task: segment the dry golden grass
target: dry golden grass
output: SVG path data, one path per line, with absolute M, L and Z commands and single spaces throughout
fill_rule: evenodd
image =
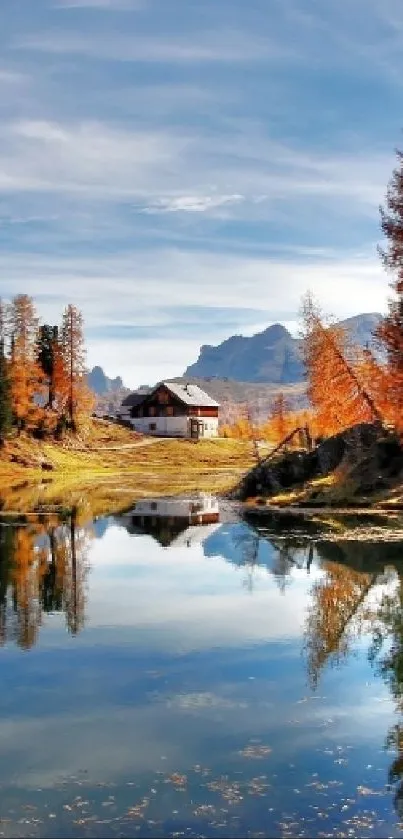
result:
M 9 442 L 0 459 L 0 498 L 4 512 L 25 512 L 31 510 L 68 507 L 90 503 L 93 515 L 117 510 L 139 497 L 177 494 L 195 491 L 223 492 L 236 484 L 243 473 L 253 465 L 253 452 L 251 443 L 234 440 L 202 440 L 196 443 L 188 440 L 141 438 L 125 428 L 97 421 L 92 424 L 91 431 L 84 439 L 71 439 L 62 444 L 35 441 L 22 437 Z M 23 463 L 12 462 L 11 457 L 18 457 Z M 43 470 L 43 462 L 52 468 Z

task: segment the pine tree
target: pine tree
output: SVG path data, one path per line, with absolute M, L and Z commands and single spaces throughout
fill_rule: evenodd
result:
M 389 378 L 388 388 L 389 398 L 394 403 L 396 415 L 402 422 L 403 410 L 403 152 L 397 150 L 398 165 L 394 171 L 388 186 L 386 198 L 386 208 L 380 208 L 382 230 L 387 240 L 386 249 L 379 248 L 380 253 L 385 269 L 393 275 L 391 286 L 393 293 L 393 297 L 389 302 L 388 314 L 383 320 L 377 330 L 377 335 L 387 354 Z
M 56 362 L 56 358 L 58 343 L 58 327 L 45 324 L 39 328 L 39 332 L 37 344 L 38 350 L 37 360 L 47 380 L 49 393 L 48 400 L 48 407 L 52 409 L 55 395 L 54 382 L 54 377 Z

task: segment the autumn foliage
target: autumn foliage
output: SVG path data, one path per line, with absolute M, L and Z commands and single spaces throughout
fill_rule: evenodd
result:
M 74 306 L 68 306 L 64 313 L 61 329 L 52 325 L 40 325 L 33 300 L 27 294 L 16 295 L 8 305 L 0 304 L 0 441 L 1 443 L 14 427 L 18 433 L 24 432 L 38 436 L 52 434 L 59 436 L 65 428 L 76 429 L 91 412 L 93 405 L 92 396 L 86 381 L 85 356 L 82 315 Z

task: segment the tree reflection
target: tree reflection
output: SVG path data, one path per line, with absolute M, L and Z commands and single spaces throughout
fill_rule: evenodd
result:
M 45 522 L 34 518 L 22 526 L 13 526 L 6 524 L 0 525 L 0 645 L 12 639 L 23 649 L 30 649 L 36 642 L 44 614 L 64 612 L 68 631 L 74 635 L 83 628 L 85 620 L 86 580 L 88 569 L 87 552 L 92 531 L 81 522 L 78 511 L 74 509 L 68 520 L 63 522 L 49 519 Z
M 390 581 L 387 591 L 383 593 L 380 603 L 370 616 L 372 627 L 372 641 L 369 653 L 370 660 L 387 685 L 396 704 L 396 709 L 401 718 L 403 714 L 403 578 L 401 564 L 396 571 L 395 578 Z M 386 749 L 395 752 L 395 758 L 390 766 L 388 779 L 390 785 L 395 787 L 395 794 L 394 801 L 399 817 L 403 819 L 403 726 L 401 721 L 389 730 L 386 740 Z
M 386 683 L 395 702 L 399 718 L 403 717 L 403 589 L 402 546 L 398 544 L 373 543 L 369 544 L 353 542 L 339 545 L 317 545 L 318 552 L 322 557 L 323 576 L 316 580 L 311 591 L 311 603 L 308 610 L 305 628 L 305 649 L 308 677 L 313 690 L 317 687 L 322 671 L 326 665 L 337 664 L 350 653 L 352 643 L 364 629 L 370 636 L 369 659 L 376 672 Z M 403 819 L 403 720 L 389 730 L 385 745 L 395 756 L 388 773 L 388 782 L 395 789 L 394 804 L 399 817 Z M 378 591 L 379 597 L 368 598 L 371 589 L 382 584 L 385 588 Z M 330 561 L 323 556 L 336 555 L 344 560 L 343 564 Z M 370 573 L 357 570 L 364 567 L 370 569 Z M 346 564 L 350 560 L 354 562 L 355 569 Z
M 368 594 L 377 579 L 377 574 L 363 574 L 345 566 L 325 561 L 322 566 L 323 576 L 316 580 L 311 590 L 311 602 L 307 612 L 304 647 L 309 681 L 312 688 L 316 688 L 321 673 L 326 664 L 338 665 L 350 652 L 352 640 L 360 634 L 363 626 L 363 615 L 361 610 Z

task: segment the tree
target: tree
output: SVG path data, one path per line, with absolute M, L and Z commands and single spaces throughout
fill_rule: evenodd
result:
M 61 334 L 62 359 L 67 378 L 67 412 L 69 423 L 72 429 L 76 429 L 79 416 L 90 412 L 93 402 L 86 380 L 84 335 L 83 334 L 83 320 L 81 312 L 73 305 L 69 304 L 64 311 Z
M 12 422 L 11 387 L 9 364 L 5 354 L 5 314 L 2 302 L 0 300 L 0 446 L 3 446 L 5 439 L 10 431 Z
M 372 395 L 360 378 L 358 373 L 363 352 L 352 345 L 345 329 L 334 323 L 325 325 L 323 314 L 309 292 L 303 299 L 301 311 L 303 325 L 302 330 L 302 350 L 308 384 L 308 396 L 317 413 L 317 423 L 321 433 L 333 434 L 357 423 L 366 421 L 383 423 L 383 417 Z
M 10 363 L 11 397 L 13 414 L 19 431 L 24 428 L 32 428 L 37 425 L 42 414 L 44 401 L 43 374 L 37 362 L 37 341 L 39 322 L 32 299 L 27 295 L 18 295 L 12 301 L 9 307 L 9 326 L 11 333 L 11 354 Z
M 283 393 L 281 391 L 274 399 L 271 408 L 269 418 L 269 425 L 271 433 L 271 437 L 274 443 L 279 443 L 286 437 L 289 427 L 289 420 L 290 406 Z
M 48 386 L 48 407 L 52 410 L 55 397 L 55 375 L 58 355 L 60 355 L 59 348 L 58 331 L 58 327 L 45 324 L 39 328 L 39 332 L 37 344 L 38 351 L 37 360 L 47 380 Z
M 388 387 L 389 399 L 393 402 L 400 425 L 402 425 L 403 405 L 403 151 L 396 150 L 398 164 L 393 173 L 387 189 L 386 202 L 386 208 L 380 208 L 382 230 L 387 240 L 387 245 L 386 249 L 379 248 L 379 252 L 386 270 L 394 276 L 391 285 L 394 297 L 389 301 L 389 308 L 387 316 L 383 319 L 378 328 L 376 334 L 387 354 L 389 378 Z

